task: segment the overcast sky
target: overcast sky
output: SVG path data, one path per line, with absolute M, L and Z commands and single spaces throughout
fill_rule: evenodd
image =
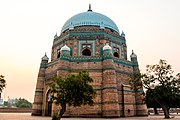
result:
M 87 11 L 90 2 L 93 11 L 101 13 L 107 16 L 113 20 L 121 31 L 123 30 L 126 35 L 128 54 L 128 60 L 133 48 L 138 57 L 139 64 L 141 72 L 144 72 L 146 64 L 155 64 L 159 62 L 159 59 L 166 59 L 170 65 L 171 64 L 175 73 L 180 72 L 180 53 L 179 55 L 180 47 L 180 0 L 0 0 L 0 74 L 4 75 L 7 81 L 7 85 L 3 97 L 17 98 L 18 97 L 26 98 L 32 102 L 34 98 L 37 76 L 41 59 L 44 55 L 46 51 L 49 58 L 50 58 L 53 39 L 56 32 L 59 34 L 63 25 L 69 18 L 78 13 Z

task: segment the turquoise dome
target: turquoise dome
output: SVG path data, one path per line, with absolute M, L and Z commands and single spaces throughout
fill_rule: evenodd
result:
M 80 13 L 71 17 L 70 19 L 66 21 L 66 22 L 62 28 L 61 32 L 62 32 L 68 29 L 72 29 L 77 26 L 90 26 L 88 25 L 101 26 L 99 27 L 104 28 L 106 27 L 112 29 L 117 32 L 119 33 L 119 30 L 115 23 L 108 17 L 102 14 L 91 11 L 93 10 L 89 10 L 86 12 Z

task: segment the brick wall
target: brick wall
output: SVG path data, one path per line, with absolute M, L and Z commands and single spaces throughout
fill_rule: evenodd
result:
M 0 112 L 3 113 L 31 113 L 32 111 L 32 109 L 30 108 L 0 108 Z

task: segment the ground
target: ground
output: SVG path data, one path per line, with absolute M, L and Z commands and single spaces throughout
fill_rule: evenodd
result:
M 0 120 L 51 120 L 51 117 L 43 117 L 31 116 L 31 114 L 29 113 L 0 113 Z M 62 118 L 62 120 L 164 120 L 164 116 L 161 114 L 162 115 L 154 116 L 156 115 L 151 115 L 147 117 L 134 117 L 118 118 L 109 119 L 99 118 Z M 171 120 L 180 120 L 180 115 L 178 114 L 179 115 L 175 114 L 173 114 L 171 115 L 176 117 Z

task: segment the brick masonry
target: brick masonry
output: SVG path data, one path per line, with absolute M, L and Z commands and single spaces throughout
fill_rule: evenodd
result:
M 59 36 L 55 38 L 53 44 L 52 49 L 51 62 L 43 61 L 43 66 L 41 62 L 41 66 L 39 71 L 35 93 L 33 106 L 33 110 L 32 115 L 38 115 L 43 116 L 57 114 L 59 107 L 52 103 L 48 102 L 48 93 L 49 89 L 46 84 L 52 81 L 53 76 L 57 75 L 58 76 L 64 77 L 68 74 L 75 74 L 83 70 L 87 70 L 93 79 L 92 87 L 97 91 L 94 99 L 95 103 L 93 106 L 71 107 L 67 107 L 67 110 L 64 116 L 71 117 L 110 117 L 110 118 L 114 117 L 139 116 L 143 116 L 147 115 L 147 110 L 146 106 L 143 102 L 143 97 L 142 92 L 135 93 L 131 88 L 129 84 L 129 74 L 135 72 L 139 72 L 137 58 L 133 58 L 131 62 L 127 60 L 127 53 L 126 49 L 125 38 L 121 36 L 116 32 L 111 31 L 107 29 L 102 30 L 97 27 L 88 26 L 90 27 L 77 27 L 72 30 L 68 30 L 64 32 Z M 83 50 L 78 43 L 83 40 L 87 41 L 86 44 L 92 44 L 92 48 L 95 52 L 95 56 L 84 56 L 82 55 L 78 56 L 78 50 L 81 54 Z M 114 56 L 110 53 L 106 54 L 102 54 L 102 49 L 106 42 L 110 44 L 120 46 L 118 53 L 121 53 L 118 58 Z M 58 52 L 65 42 L 71 49 L 71 54 L 67 51 L 61 54 L 59 58 L 57 57 L 59 53 Z M 93 46 L 94 42 L 96 46 Z M 112 51 L 113 54 L 113 48 Z

